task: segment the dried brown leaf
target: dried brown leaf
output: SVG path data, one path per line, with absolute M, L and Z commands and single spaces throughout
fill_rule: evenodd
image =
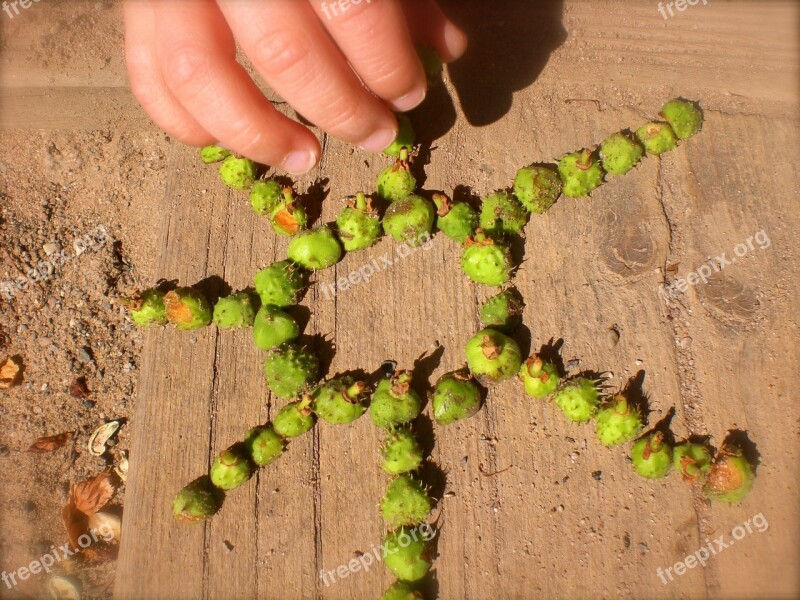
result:
M 88 397 L 89 391 L 86 383 L 85 378 L 81 377 L 73 380 L 70 386 L 69 391 L 71 395 L 76 398 L 82 399 Z
M 22 376 L 22 361 L 17 357 L 12 357 L 7 359 L 4 363 L 0 364 L 0 389 L 7 389 L 16 386 L 21 382 Z
M 95 513 L 104 507 L 112 497 L 116 489 L 114 484 L 112 471 L 107 469 L 97 476 L 73 486 L 70 495 L 70 500 L 78 510 L 87 515 Z
M 37 438 L 27 450 L 27 452 L 36 453 L 49 453 L 62 447 L 74 436 L 73 432 L 66 432 L 56 435 Z
M 69 540 L 72 548 L 79 548 L 79 537 L 88 531 L 88 516 L 79 510 L 74 501 L 73 495 L 71 492 L 69 501 L 62 511 L 62 517 Z

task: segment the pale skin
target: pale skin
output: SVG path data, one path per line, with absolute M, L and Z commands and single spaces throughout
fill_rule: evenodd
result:
M 126 37 L 125 50 L 132 91 L 148 115 L 167 133 L 185 144 L 196 146 L 219 144 L 249 158 L 293 174 L 304 174 L 317 164 L 321 151 L 317 137 L 307 128 L 277 111 L 235 58 L 237 43 L 269 87 L 306 119 L 333 136 L 377 153 L 394 141 L 398 125 L 393 113 L 411 110 L 423 101 L 427 90 L 425 74 L 414 46 L 423 43 L 437 52 L 446 63 L 457 59 L 466 50 L 466 35 L 446 17 L 434 0 L 126 0 L 124 4 Z

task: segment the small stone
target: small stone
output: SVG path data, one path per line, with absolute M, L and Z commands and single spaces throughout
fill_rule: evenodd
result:
M 96 406 L 96 402 L 92 400 L 86 399 L 88 400 L 84 400 L 84 405 L 88 408 L 90 409 L 95 407 Z
M 44 245 L 43 248 L 44 251 L 47 256 L 51 256 L 57 252 L 61 251 L 62 247 L 57 242 L 52 242 Z
M 602 471 L 598 470 L 592 472 L 592 476 L 595 480 L 600 481 L 602 480 Z
M 51 551 L 53 544 L 50 540 L 42 540 L 37 542 L 34 546 L 35 552 L 37 556 L 42 556 L 46 554 Z
M 91 353 L 91 349 L 88 347 L 83 347 L 78 351 L 77 358 L 82 364 L 86 364 L 92 362 L 93 358 Z
M 620 333 L 617 327 L 613 326 L 613 327 L 609 328 L 607 335 L 608 342 L 610 347 L 612 348 L 616 347 L 619 342 L 620 338 Z

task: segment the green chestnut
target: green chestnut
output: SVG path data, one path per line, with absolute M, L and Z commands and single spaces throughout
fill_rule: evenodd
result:
M 213 314 L 211 305 L 205 296 L 200 292 L 192 288 L 183 287 L 169 292 L 164 295 L 164 302 L 167 319 L 180 330 L 194 330 L 207 326 L 211 323 Z
M 255 345 L 262 350 L 270 350 L 298 338 L 301 332 L 299 325 L 290 315 L 279 308 L 269 305 L 261 306 L 255 318 L 252 332 Z
M 287 253 L 291 260 L 302 267 L 311 271 L 321 270 L 333 266 L 341 260 L 343 253 L 342 246 L 333 231 L 326 225 L 315 229 L 303 232 L 294 237 L 289 245 Z
M 256 312 L 255 308 L 256 300 L 250 292 L 246 291 L 242 291 L 227 297 L 219 299 L 213 310 L 213 321 L 220 329 L 243 328 L 252 326 L 255 319 Z

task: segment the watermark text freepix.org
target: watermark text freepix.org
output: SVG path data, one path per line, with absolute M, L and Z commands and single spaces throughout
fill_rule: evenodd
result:
M 701 283 L 707 284 L 712 275 L 723 270 L 728 266 L 734 264 L 738 258 L 742 258 L 755 249 L 755 244 L 763 251 L 771 246 L 771 241 L 766 231 L 763 229 L 748 238 L 745 242 L 736 244 L 734 251 L 735 256 L 729 258 L 725 252 L 718 256 L 709 259 L 694 271 L 690 272 L 683 278 L 677 278 L 668 285 L 660 284 L 659 293 L 665 301 L 675 297 L 679 294 L 685 293 L 688 289 Z
M 109 237 L 105 227 L 100 225 L 82 236 L 75 239 L 72 244 L 74 255 L 67 249 L 57 249 L 45 260 L 39 261 L 36 266 L 28 266 L 26 273 L 21 273 L 12 280 L 0 281 L 0 297 L 6 300 L 12 300 L 19 292 L 23 292 L 30 284 L 47 281 L 53 278 L 57 270 L 89 249 L 96 251 L 103 247 L 108 242 Z
M 764 515 L 760 513 L 744 521 L 743 525 L 738 525 L 732 529 L 731 534 L 732 540 L 725 541 L 726 536 L 722 535 L 712 541 L 706 540 L 707 544 L 692 554 L 687 555 L 684 559 L 665 569 L 659 568 L 655 571 L 664 586 L 674 580 L 673 573 L 679 577 L 699 564 L 704 567 L 709 559 L 733 545 L 737 541 L 742 540 L 745 536 L 754 532 L 754 528 L 759 534 L 767 531 L 769 525 Z
M 102 541 L 108 543 L 115 539 L 115 532 L 111 527 L 102 526 L 81 535 L 77 540 L 79 548 L 70 548 L 70 544 L 66 543 L 59 547 L 51 545 L 51 552 L 45 554 L 38 559 L 30 562 L 27 566 L 21 567 L 15 571 L 8 573 L 4 571 L 0 574 L 0 577 L 8 589 L 13 589 L 20 581 L 24 581 L 35 575 L 44 571 L 49 574 L 52 567 L 63 560 L 78 554 L 93 544 Z
M 675 13 L 673 7 L 679 12 L 683 12 L 690 6 L 694 6 L 702 2 L 703 5 L 708 5 L 708 0 L 675 0 L 667 2 L 658 2 L 658 9 L 665 20 L 668 19 L 667 13 L 669 13 L 669 17 L 674 17 Z
M 2 8 L 9 18 L 12 19 L 20 14 L 19 5 L 24 9 L 27 9 L 31 7 L 33 3 L 37 3 L 41 0 L 14 0 L 10 1 L 6 0 L 2 2 Z M 12 8 L 14 12 L 12 13 Z
M 400 243 L 395 250 L 396 257 L 392 257 L 391 253 L 386 253 L 344 276 L 333 283 L 322 283 L 321 287 L 326 299 L 330 300 L 342 291 L 346 291 L 351 288 L 362 283 L 366 283 L 376 274 L 391 267 L 412 254 L 415 249 L 421 248 L 426 251 L 432 247 L 433 239 L 428 233 L 424 233 L 418 237 L 416 246 L 406 243 Z
M 320 571 L 320 577 L 327 587 L 337 582 L 337 575 L 340 580 L 360 571 L 368 571 L 373 564 L 381 562 L 384 556 L 388 555 L 390 551 L 385 542 L 380 546 L 373 545 L 369 552 L 363 553 L 357 558 L 353 558 L 346 564 L 341 565 L 335 569 L 326 571 L 324 569 Z M 400 534 L 397 539 L 398 545 L 402 548 L 407 548 L 411 543 L 421 539 L 428 543 L 435 535 L 435 530 L 430 524 L 425 523 Z M 393 548 L 391 552 L 396 552 L 399 548 Z
M 320 6 L 322 11 L 328 20 L 331 20 L 335 17 L 341 16 L 353 6 L 361 4 L 371 4 L 374 0 L 332 0 L 334 1 L 327 2 L 323 1 Z

